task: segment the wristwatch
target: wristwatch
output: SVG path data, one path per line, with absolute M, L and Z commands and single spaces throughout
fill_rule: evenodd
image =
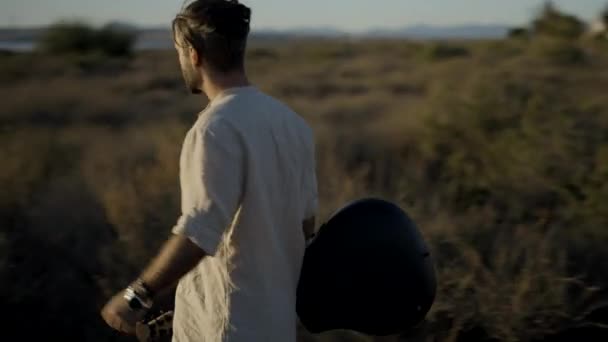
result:
M 152 307 L 153 303 L 153 297 L 152 293 L 144 283 L 139 279 L 127 287 L 127 288 L 123 297 L 128 303 L 130 308 L 135 311 L 140 310 L 148 310 Z

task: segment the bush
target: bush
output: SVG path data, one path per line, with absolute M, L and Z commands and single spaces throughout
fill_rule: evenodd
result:
M 40 40 L 38 44 L 39 49 L 45 52 L 56 54 L 78 54 L 99 53 L 107 56 L 118 57 L 129 56 L 132 52 L 136 37 L 134 32 L 130 30 L 117 28 L 109 25 L 100 29 L 96 29 L 84 23 L 78 22 L 60 22 L 51 26 L 45 33 Z
M 101 51 L 110 56 L 126 56 L 131 54 L 135 40 L 135 36 L 134 32 L 110 27 L 111 26 L 106 26 L 97 32 L 96 40 L 96 44 L 101 50 Z
M 584 50 L 575 43 L 556 39 L 547 39 L 537 42 L 535 49 L 537 54 L 542 58 L 554 64 L 563 66 L 584 64 L 587 58 Z
M 427 59 L 434 60 L 442 60 L 456 58 L 464 57 L 468 57 L 470 54 L 469 50 L 465 47 L 450 44 L 442 43 L 436 43 L 429 46 L 424 50 L 424 54 Z
M 517 27 L 509 30 L 508 35 L 509 38 L 529 38 L 530 33 L 528 29 L 521 27 Z
M 55 54 L 68 53 L 82 53 L 87 52 L 93 49 L 94 35 L 95 33 L 94 29 L 82 23 L 72 22 L 62 22 L 51 26 L 42 37 L 39 42 L 39 48 L 44 51 Z
M 545 35 L 569 39 L 579 39 L 584 33 L 586 28 L 584 23 L 574 16 L 562 13 L 549 1 L 544 7 L 540 16 L 532 22 L 533 29 L 536 34 Z

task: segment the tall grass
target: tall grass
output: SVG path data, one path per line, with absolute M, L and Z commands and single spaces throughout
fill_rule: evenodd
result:
M 425 329 L 414 337 L 419 340 L 455 341 L 470 340 L 530 341 L 552 336 L 585 323 L 606 324 L 605 317 L 588 314 L 604 303 L 601 288 L 607 286 L 606 252 L 608 217 L 608 101 L 605 95 L 608 50 L 598 42 L 576 43 L 585 53 L 585 63 L 557 63 L 539 41 L 456 42 L 449 46 L 398 41 L 310 42 L 252 49 L 246 64 L 258 87 L 294 107 L 313 126 L 317 140 L 318 174 L 322 221 L 345 202 L 364 196 L 381 196 L 399 204 L 411 214 L 431 244 L 438 271 L 439 293 Z M 118 340 L 98 319 L 98 308 L 108 296 L 128 282 L 168 235 L 179 211 L 178 158 L 183 136 L 206 101 L 188 96 L 172 52 L 138 53 L 131 62 L 117 65 L 110 60 L 94 69 L 84 68 L 60 57 L 33 55 L 1 56 L 3 104 L 0 114 L 0 150 L 3 160 L 0 170 L 0 303 L 11 315 L 4 338 L 35 336 L 32 325 L 58 338 L 104 341 Z M 375 339 L 347 332 L 335 332 L 314 337 L 301 330 L 301 341 L 370 341 Z

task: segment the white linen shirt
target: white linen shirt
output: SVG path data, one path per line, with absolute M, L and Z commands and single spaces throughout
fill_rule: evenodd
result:
M 186 136 L 180 158 L 180 177 L 182 214 L 173 230 L 173 234 L 184 234 L 208 254 L 196 267 L 180 280 L 176 293 L 173 342 L 216 342 L 223 341 L 240 342 L 273 341 L 288 342 L 296 340 L 296 291 L 305 249 L 305 238 L 302 228 L 302 221 L 315 215 L 317 208 L 317 188 L 313 133 L 303 119 L 282 103 L 250 86 L 229 89 L 215 98 L 201 114 Z

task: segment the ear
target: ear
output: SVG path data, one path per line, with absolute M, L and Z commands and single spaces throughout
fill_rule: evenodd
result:
M 189 54 L 190 60 L 194 66 L 200 66 L 202 63 L 202 58 L 198 52 L 197 51 L 197 50 L 192 47 L 189 47 Z

